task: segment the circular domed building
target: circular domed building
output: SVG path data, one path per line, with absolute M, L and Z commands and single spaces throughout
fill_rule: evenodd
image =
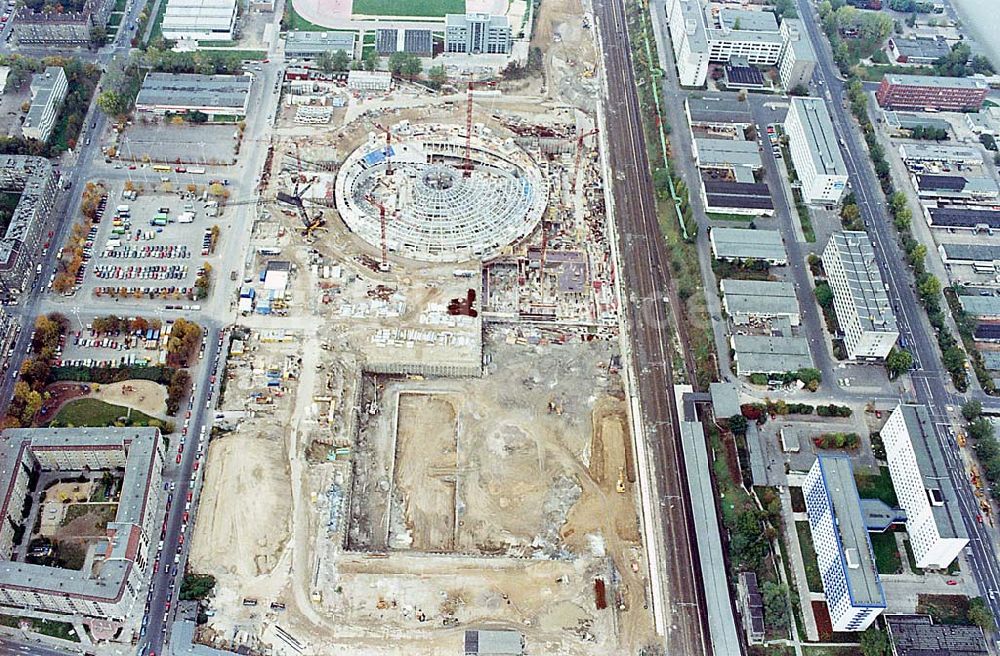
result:
M 393 134 L 391 149 L 387 154 L 383 135 L 373 133 L 367 143 L 355 150 L 339 169 L 335 189 L 337 207 L 348 228 L 377 249 L 381 246 L 380 206 L 384 207 L 386 218 L 386 243 L 390 251 L 407 258 L 433 262 L 456 262 L 489 258 L 530 233 L 540 221 L 547 203 L 547 188 L 540 169 L 530 156 L 511 141 L 503 141 L 484 135 L 474 135 L 471 141 L 471 170 L 466 171 L 464 134 L 454 127 L 423 125 L 406 127 L 407 134 Z

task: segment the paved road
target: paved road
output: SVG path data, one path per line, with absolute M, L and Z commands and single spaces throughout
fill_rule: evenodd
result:
M 889 218 L 884 197 L 864 146 L 860 131 L 850 119 L 845 106 L 846 89 L 837 72 L 828 43 L 821 31 L 818 19 L 806 0 L 797 0 L 799 13 L 816 48 L 819 61 L 815 77 L 828 106 L 838 136 L 843 140 L 845 160 L 866 228 L 873 243 L 883 278 L 887 282 L 899 325 L 901 337 L 906 339 L 908 349 L 914 353 L 917 368 L 912 373 L 915 402 L 927 406 L 935 425 L 935 430 L 945 449 L 949 474 L 958 493 L 960 511 L 970 537 L 970 564 L 981 592 L 996 617 L 1000 619 L 1000 572 L 994 547 L 986 526 L 978 522 L 978 504 L 966 475 L 959 447 L 949 433 L 951 421 L 949 412 L 964 399 L 951 391 L 947 374 L 942 368 L 934 336 L 913 288 L 905 256 L 897 241 L 895 229 Z
M 668 261 L 656 214 L 651 175 L 642 132 L 642 121 L 636 90 L 622 0 L 598 0 L 593 4 L 602 46 L 606 79 L 607 137 L 611 169 L 618 177 L 612 182 L 615 214 L 624 264 L 623 279 L 628 296 L 624 301 L 632 338 L 633 360 L 643 420 L 656 470 L 656 497 L 661 503 L 663 547 L 662 575 L 666 580 L 666 653 L 694 655 L 708 653 L 707 623 L 694 547 L 691 513 L 684 474 L 677 412 L 673 394 L 672 353 L 673 327 L 666 313 Z
M 78 651 L 70 651 L 51 647 L 34 642 L 23 640 L 18 640 L 14 638 L 4 636 L 0 636 L 0 654 L 7 656 L 65 656 L 78 653 Z

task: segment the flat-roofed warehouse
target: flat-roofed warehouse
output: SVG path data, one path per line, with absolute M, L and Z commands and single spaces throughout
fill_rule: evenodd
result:
M 787 255 L 779 230 L 759 230 L 738 228 L 712 227 L 709 236 L 713 255 L 716 259 L 729 260 L 746 260 L 750 259 L 763 260 L 772 265 L 782 265 L 787 264 Z
M 929 615 L 883 615 L 891 638 L 894 656 L 983 656 L 989 653 L 983 631 L 979 627 L 945 624 L 935 624 Z
M 963 207 L 939 207 L 926 209 L 929 224 L 933 227 L 940 228 L 965 229 L 976 230 L 984 229 L 989 230 L 1000 228 L 1000 211 L 987 209 L 974 209 Z
M 220 75 L 176 74 L 151 72 L 146 75 L 136 101 L 136 109 L 140 112 L 148 112 L 161 115 L 169 112 L 176 113 L 199 111 L 211 116 L 246 116 L 252 81 L 251 75 Z
M 773 201 L 768 186 L 764 183 L 747 183 L 713 180 L 705 180 L 703 184 L 705 196 L 706 211 L 752 215 L 774 215 Z
M 996 321 L 1000 320 L 1000 297 L 992 295 L 987 296 L 973 295 L 961 295 L 957 297 L 963 310 L 968 314 L 981 320 L 990 321 Z
M 340 31 L 289 31 L 286 37 L 285 44 L 285 58 L 313 59 L 324 53 L 333 53 L 342 51 L 353 59 L 355 55 L 355 45 L 356 33 Z
M 1000 194 L 1000 189 L 992 178 L 986 177 L 967 177 L 956 175 L 917 174 L 913 176 L 918 195 L 922 200 L 950 204 L 970 204 L 995 202 Z
M 944 263 L 950 265 L 977 265 L 995 267 L 1000 261 L 1000 246 L 981 244 L 964 244 L 944 243 L 939 246 L 938 250 Z
M 760 373 L 767 374 L 779 374 L 813 367 L 813 361 L 809 352 L 808 341 L 805 337 L 790 336 L 741 335 L 732 335 L 731 344 L 735 353 L 734 360 L 737 365 L 737 375 L 744 376 Z
M 919 113 L 904 112 L 900 111 L 883 110 L 883 116 L 885 124 L 891 129 L 898 132 L 909 132 L 918 127 L 944 130 L 947 132 L 953 132 L 951 125 L 947 120 Z
M 900 145 L 898 151 L 902 160 L 909 166 L 915 163 L 940 162 L 953 164 L 972 165 L 981 165 L 984 159 L 978 150 L 967 146 L 927 144 L 923 143 L 905 143 Z
M 171 40 L 193 39 L 200 40 L 225 41 L 233 39 L 237 13 L 237 0 L 168 0 L 163 17 L 161 30 L 164 37 Z
M 792 326 L 799 326 L 801 318 L 793 284 L 788 282 L 727 279 L 720 282 L 720 288 L 723 293 L 723 307 L 737 325 L 747 324 L 755 319 L 771 319 L 777 317 L 787 317 Z
M 690 124 L 727 126 L 749 127 L 754 121 L 748 102 L 720 97 L 709 96 L 709 97 L 696 98 L 688 97 L 685 101 L 685 106 Z
M 376 50 L 379 55 L 386 56 L 396 52 L 403 52 L 419 56 L 431 56 L 433 52 L 433 36 L 431 30 L 425 29 L 381 28 L 376 31 Z
M 699 168 L 722 169 L 731 171 L 737 182 L 751 183 L 756 181 L 754 173 L 763 166 L 756 142 L 720 139 L 695 138 L 694 143 L 694 152 Z

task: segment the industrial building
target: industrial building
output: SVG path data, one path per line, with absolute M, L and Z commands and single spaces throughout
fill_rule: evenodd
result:
M 928 217 L 928 222 L 932 227 L 953 230 L 957 229 L 989 232 L 1000 228 L 1000 211 L 991 209 L 975 209 L 968 207 L 932 207 L 923 209 Z
M 765 637 L 764 612 L 763 599 L 758 586 L 755 572 L 740 572 L 738 579 L 737 588 L 740 612 L 743 621 L 744 631 L 750 644 L 762 644 Z
M 341 51 L 348 55 L 351 59 L 355 58 L 357 32 L 331 31 L 289 31 L 285 39 L 285 58 L 302 59 L 314 59 L 324 53 L 333 53 Z
M 737 366 L 737 375 L 744 376 L 755 374 L 782 374 L 813 367 L 813 361 L 809 352 L 808 341 L 805 337 L 778 335 L 732 335 L 731 344 L 734 351 L 734 361 Z
M 114 627 L 123 627 L 132 611 L 141 608 L 144 587 L 148 578 L 158 527 L 155 523 L 162 489 L 163 441 L 156 428 L 32 428 L 4 430 L 0 451 L 0 485 L 4 491 L 0 537 L 0 606 L 14 610 L 43 611 L 60 615 L 74 623 L 106 620 Z M 95 560 L 90 569 L 82 571 L 46 566 L 11 560 L 15 531 L 25 520 L 22 514 L 34 472 L 63 472 L 74 478 L 83 471 L 118 470 L 124 472 L 116 515 L 107 525 L 104 535 L 96 538 Z M 122 631 L 123 639 L 131 640 L 131 631 Z
M 939 35 L 928 35 L 923 37 L 919 36 L 904 37 L 898 36 L 890 37 L 887 44 L 887 50 L 891 60 L 897 64 L 915 66 L 927 66 L 932 65 L 939 59 L 951 53 L 951 47 L 945 39 Z
M 167 0 L 161 27 L 164 38 L 172 40 L 191 39 L 195 40 L 226 41 L 233 39 L 237 15 L 237 0 Z
M 734 261 L 745 260 L 762 260 L 772 265 L 787 265 L 787 255 L 779 230 L 757 230 L 741 228 L 711 227 L 709 237 L 713 255 L 717 259 Z
M 387 91 L 391 88 L 392 78 L 392 74 L 388 71 L 375 71 L 351 70 L 348 74 L 347 86 L 349 90 L 364 91 L 374 91 L 383 92 Z
M 929 204 L 963 205 L 974 204 L 995 204 L 1000 194 L 1000 189 L 991 177 L 967 177 L 956 175 L 916 174 L 912 176 L 912 181 L 922 202 Z
M 87 0 L 79 12 L 58 12 L 45 9 L 36 11 L 30 7 L 22 5 L 15 10 L 9 22 L 14 24 L 13 35 L 18 45 L 27 46 L 68 47 L 89 46 L 91 42 L 91 30 L 105 27 L 115 4 L 115 0 Z
M 801 86 L 807 86 L 812 79 L 817 61 L 816 55 L 807 33 L 799 19 L 791 18 L 784 18 L 779 28 L 784 40 L 783 48 L 778 65 L 779 74 L 782 85 L 786 90 Z
M 982 164 L 983 159 L 981 153 L 976 149 L 968 146 L 950 145 L 942 145 L 926 143 L 904 143 L 899 146 L 899 154 L 904 163 L 912 170 L 919 169 L 919 165 L 932 164 L 960 165 L 965 166 Z
M 412 127 L 405 138 L 394 139 L 389 152 L 380 136 L 365 143 L 347 157 L 336 178 L 335 195 L 338 210 L 348 227 L 366 242 L 379 249 L 384 229 L 384 248 L 406 257 L 424 261 L 460 262 L 491 257 L 510 244 L 527 236 L 537 226 L 547 205 L 548 191 L 544 176 L 529 155 L 518 147 L 483 134 L 471 138 L 471 173 L 465 174 L 466 141 L 458 128 L 435 125 Z
M 915 128 L 934 129 L 943 130 L 947 133 L 952 133 L 952 126 L 947 120 L 926 114 L 899 111 L 883 110 L 882 114 L 885 125 L 898 136 L 910 136 Z
M 135 103 L 136 111 L 162 115 L 168 113 L 202 112 L 210 116 L 246 116 L 252 81 L 251 75 L 218 75 L 178 74 L 151 72 L 146 75 Z
M 977 295 L 959 295 L 957 299 L 964 312 L 978 320 L 993 322 L 1000 321 L 1000 297 L 991 294 L 987 296 Z
M 848 357 L 853 360 L 880 360 L 887 356 L 900 336 L 886 288 L 876 262 L 874 251 L 866 233 L 862 231 L 845 231 L 832 234 L 822 256 L 823 265 L 834 296 L 834 307 L 842 330 Z
M 963 244 L 946 243 L 939 245 L 938 250 L 945 265 L 967 265 L 977 267 L 981 267 L 990 271 L 995 271 L 997 266 L 1000 262 L 1000 246 L 981 244 Z
M 18 203 L 4 233 L 0 237 L 0 295 L 8 298 L 18 295 L 27 288 L 32 279 L 32 271 L 42 247 L 43 238 L 56 196 L 58 175 L 49 161 L 40 157 L 7 155 L 0 157 L 0 190 L 21 194 Z
M 446 14 L 445 19 L 445 52 L 450 53 L 481 54 L 510 54 L 513 43 L 511 28 L 507 17 L 485 13 L 469 13 L 467 14 Z
M 704 86 L 707 79 L 709 63 L 708 39 L 704 14 L 698 0 L 667 0 L 665 7 L 667 14 L 670 37 L 678 70 L 679 82 L 681 86 L 691 87 Z
M 994 137 L 1000 137 L 1000 107 L 991 107 L 983 107 L 979 112 L 971 112 L 964 115 L 968 127 L 977 135 L 988 134 Z
M 809 472 L 802 487 L 811 532 L 833 630 L 858 632 L 866 630 L 886 607 L 886 599 L 876 567 L 850 460 L 846 457 L 819 456 Z
M 508 630 L 466 630 L 464 640 L 464 652 L 466 656 L 521 656 L 524 652 L 524 638 L 520 632 Z
M 736 182 L 747 183 L 756 182 L 755 172 L 761 169 L 763 165 L 756 142 L 725 139 L 694 138 L 694 154 L 700 168 L 729 172 Z
M 747 128 L 754 123 L 749 104 L 744 100 L 733 99 L 728 97 L 714 96 L 692 97 L 687 95 L 684 102 L 689 125 L 715 129 Z
M 30 86 L 31 102 L 28 112 L 22 125 L 22 132 L 25 137 L 35 139 L 43 142 L 47 141 L 55 125 L 59 112 L 68 90 L 67 79 L 63 68 L 54 66 L 46 67 L 44 72 L 33 75 Z
M 893 648 L 893 656 L 984 656 L 989 653 L 983 631 L 979 627 L 949 624 L 935 624 L 929 615 L 888 615 L 884 617 Z
M 876 92 L 876 99 L 881 107 L 917 110 L 960 111 L 979 110 L 990 88 L 984 81 L 969 78 L 886 74 Z
M 832 205 L 838 203 L 846 188 L 848 177 L 845 163 L 838 147 L 832 122 L 824 102 L 818 98 L 792 97 L 784 126 L 789 138 L 789 149 L 794 166 L 801 183 L 801 193 L 806 203 Z
M 792 326 L 800 326 L 801 318 L 793 283 L 787 282 L 730 279 L 720 281 L 720 288 L 723 294 L 723 307 L 736 325 L 744 325 L 756 320 L 768 320 L 778 317 L 786 317 Z
M 906 526 L 917 567 L 924 569 L 947 569 L 968 543 L 968 535 L 961 516 L 956 492 L 952 484 L 942 444 L 926 407 L 917 405 L 899 405 L 890 415 L 881 432 L 892 481 L 900 506 L 906 513 Z
M 708 179 L 703 181 L 703 196 L 706 212 L 741 214 L 751 216 L 774 215 L 773 199 L 766 183 L 743 183 Z
M 433 55 L 433 38 L 432 31 L 428 29 L 383 28 L 376 31 L 376 52 L 381 56 L 389 56 L 397 51 L 422 57 L 428 57 Z

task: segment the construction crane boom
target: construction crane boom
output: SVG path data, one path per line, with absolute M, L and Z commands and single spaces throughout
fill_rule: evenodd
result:
M 466 139 L 463 177 L 470 177 L 472 172 L 473 166 L 471 156 L 471 143 L 473 120 L 473 102 L 474 82 L 470 80 L 468 83 L 467 92 L 466 125 Z
M 387 227 L 386 210 L 385 206 L 372 195 L 366 195 L 365 200 L 379 210 L 380 226 L 380 236 L 381 258 L 379 267 L 381 271 L 389 271 L 387 240 Z
M 391 156 L 391 140 L 392 134 L 390 129 L 380 124 L 376 123 L 375 126 L 385 133 L 386 139 L 385 153 L 386 165 L 386 175 L 392 176 L 393 172 Z

